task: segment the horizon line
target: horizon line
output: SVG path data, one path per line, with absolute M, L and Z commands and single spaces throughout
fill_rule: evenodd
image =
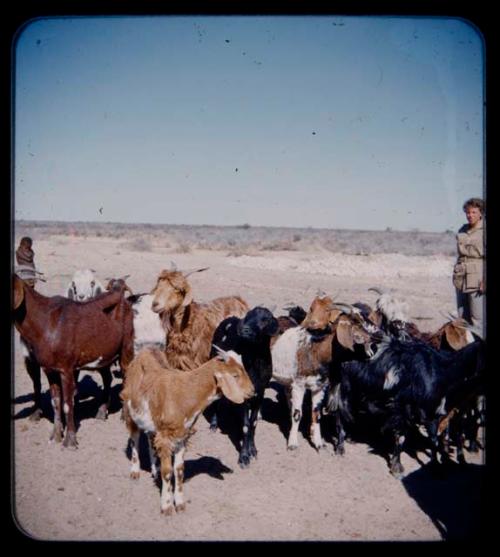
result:
M 185 224 L 163 223 L 130 222 L 120 221 L 62 220 L 31 219 L 13 219 L 14 226 L 21 224 L 56 224 L 54 225 L 64 224 L 68 225 L 72 224 L 77 225 L 85 224 L 94 225 L 117 225 L 137 227 L 141 226 L 153 228 L 158 227 L 182 227 L 205 228 L 212 228 L 261 229 L 265 228 L 274 229 L 307 230 L 311 231 L 364 232 L 368 233 L 379 232 L 412 233 L 439 234 L 444 234 L 455 233 L 455 231 L 448 229 L 441 231 L 433 231 L 421 229 L 417 227 L 407 230 L 397 229 L 389 226 L 384 229 L 337 228 L 308 226 L 304 227 L 290 226 L 260 225 L 253 225 L 249 223 L 235 224 L 228 225 L 224 224 Z

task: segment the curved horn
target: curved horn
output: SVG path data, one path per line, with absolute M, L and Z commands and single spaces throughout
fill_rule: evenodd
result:
M 383 294 L 388 292 L 384 291 L 378 287 L 371 287 L 367 289 L 369 290 L 367 291 L 373 291 L 380 295 L 384 295 Z
M 334 302 L 332 305 L 332 309 L 339 309 L 344 312 L 350 315 L 353 313 L 357 313 L 355 311 L 356 308 L 352 307 L 350 304 L 339 302 Z
M 318 288 L 316 294 L 317 297 L 323 298 L 327 296 L 326 292 Z
M 186 278 L 192 274 L 204 271 L 209 269 L 209 267 L 207 267 L 203 268 L 197 269 L 183 273 L 185 278 Z
M 170 267 L 169 271 L 178 271 L 177 266 L 175 262 L 171 260 L 170 263 L 171 264 Z

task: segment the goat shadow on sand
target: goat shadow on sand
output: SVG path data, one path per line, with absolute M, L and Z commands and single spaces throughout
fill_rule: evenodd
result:
M 484 517 L 485 473 L 485 466 L 474 464 L 461 464 L 452 463 L 446 466 L 446 472 L 437 476 L 433 466 L 429 463 L 402 478 L 402 483 L 408 494 L 430 518 L 444 540 L 449 541 L 456 541 L 479 540 L 483 537 L 485 524 Z
M 95 419 L 98 409 L 102 392 L 102 384 L 100 384 L 100 376 L 96 376 L 97 382 L 91 375 L 85 375 L 79 379 L 77 387 L 77 394 L 75 398 L 75 424 L 77 431 L 82 420 Z M 122 387 L 121 382 L 112 384 L 110 391 L 110 402 L 108 414 L 113 414 L 121 410 L 122 405 L 119 396 Z M 44 417 L 53 423 L 54 414 L 51 402 L 50 391 L 47 387 L 41 394 L 41 406 Z M 14 405 L 27 403 L 34 400 L 33 392 L 28 394 L 16 396 L 13 400 Z M 27 418 L 32 414 L 33 406 L 30 406 L 19 411 L 13 415 L 13 420 Z
M 218 402 L 218 412 L 217 416 L 218 426 L 218 431 L 222 434 L 228 436 L 236 451 L 239 453 L 242 439 L 243 413 L 243 405 L 234 404 L 223 397 Z M 269 423 L 276 424 L 286 441 L 288 437 L 291 427 L 288 406 L 284 392 L 283 387 L 277 383 L 271 382 L 270 387 L 276 391 L 276 402 L 267 396 L 264 397 L 261 408 L 261 419 Z M 310 397 L 306 396 L 304 400 L 303 415 L 307 417 L 301 420 L 299 430 L 307 440 L 308 438 L 308 428 L 310 424 Z M 204 413 L 205 418 L 210 424 L 210 420 L 213 410 L 210 406 Z M 258 422 L 257 424 L 255 441 L 258 451 Z
M 225 465 L 218 458 L 207 456 L 203 456 L 197 459 L 186 459 L 184 462 L 184 482 L 187 482 L 194 477 L 200 474 L 207 474 L 211 477 L 220 480 L 224 480 L 224 474 L 228 474 L 233 473 L 233 470 Z M 140 434 L 138 451 L 141 470 L 151 472 L 151 463 L 147 438 L 144 434 Z M 127 459 L 131 461 L 131 446 L 128 442 L 125 452 Z M 154 480 L 157 487 L 161 489 L 161 478 L 159 472 Z

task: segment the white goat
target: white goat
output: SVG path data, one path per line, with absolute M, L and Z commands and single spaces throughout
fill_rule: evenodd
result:
M 108 282 L 105 290 L 112 290 L 118 288 L 123 285 L 130 294 L 127 299 L 132 306 L 133 311 L 134 335 L 134 355 L 137 355 L 142 348 L 149 347 L 156 347 L 164 350 L 166 345 L 166 334 L 160 316 L 152 310 L 153 295 L 145 293 L 138 294 L 134 294 L 125 281 L 131 275 L 127 275 L 116 279 L 112 278 L 106 279 Z
M 104 288 L 100 281 L 96 278 L 94 269 L 82 269 L 76 271 L 66 289 L 65 296 L 75 301 L 82 302 L 93 298 L 104 291 Z

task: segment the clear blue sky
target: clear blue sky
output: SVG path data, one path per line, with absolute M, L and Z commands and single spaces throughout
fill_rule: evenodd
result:
M 33 21 L 21 31 L 15 46 L 15 181 L 15 218 L 44 220 L 288 226 L 331 228 L 385 229 L 442 231 L 457 228 L 465 222 L 461 204 L 468 196 L 483 196 L 483 137 L 484 55 L 481 35 L 464 20 L 446 18 L 298 16 L 185 16 L 52 18 Z

